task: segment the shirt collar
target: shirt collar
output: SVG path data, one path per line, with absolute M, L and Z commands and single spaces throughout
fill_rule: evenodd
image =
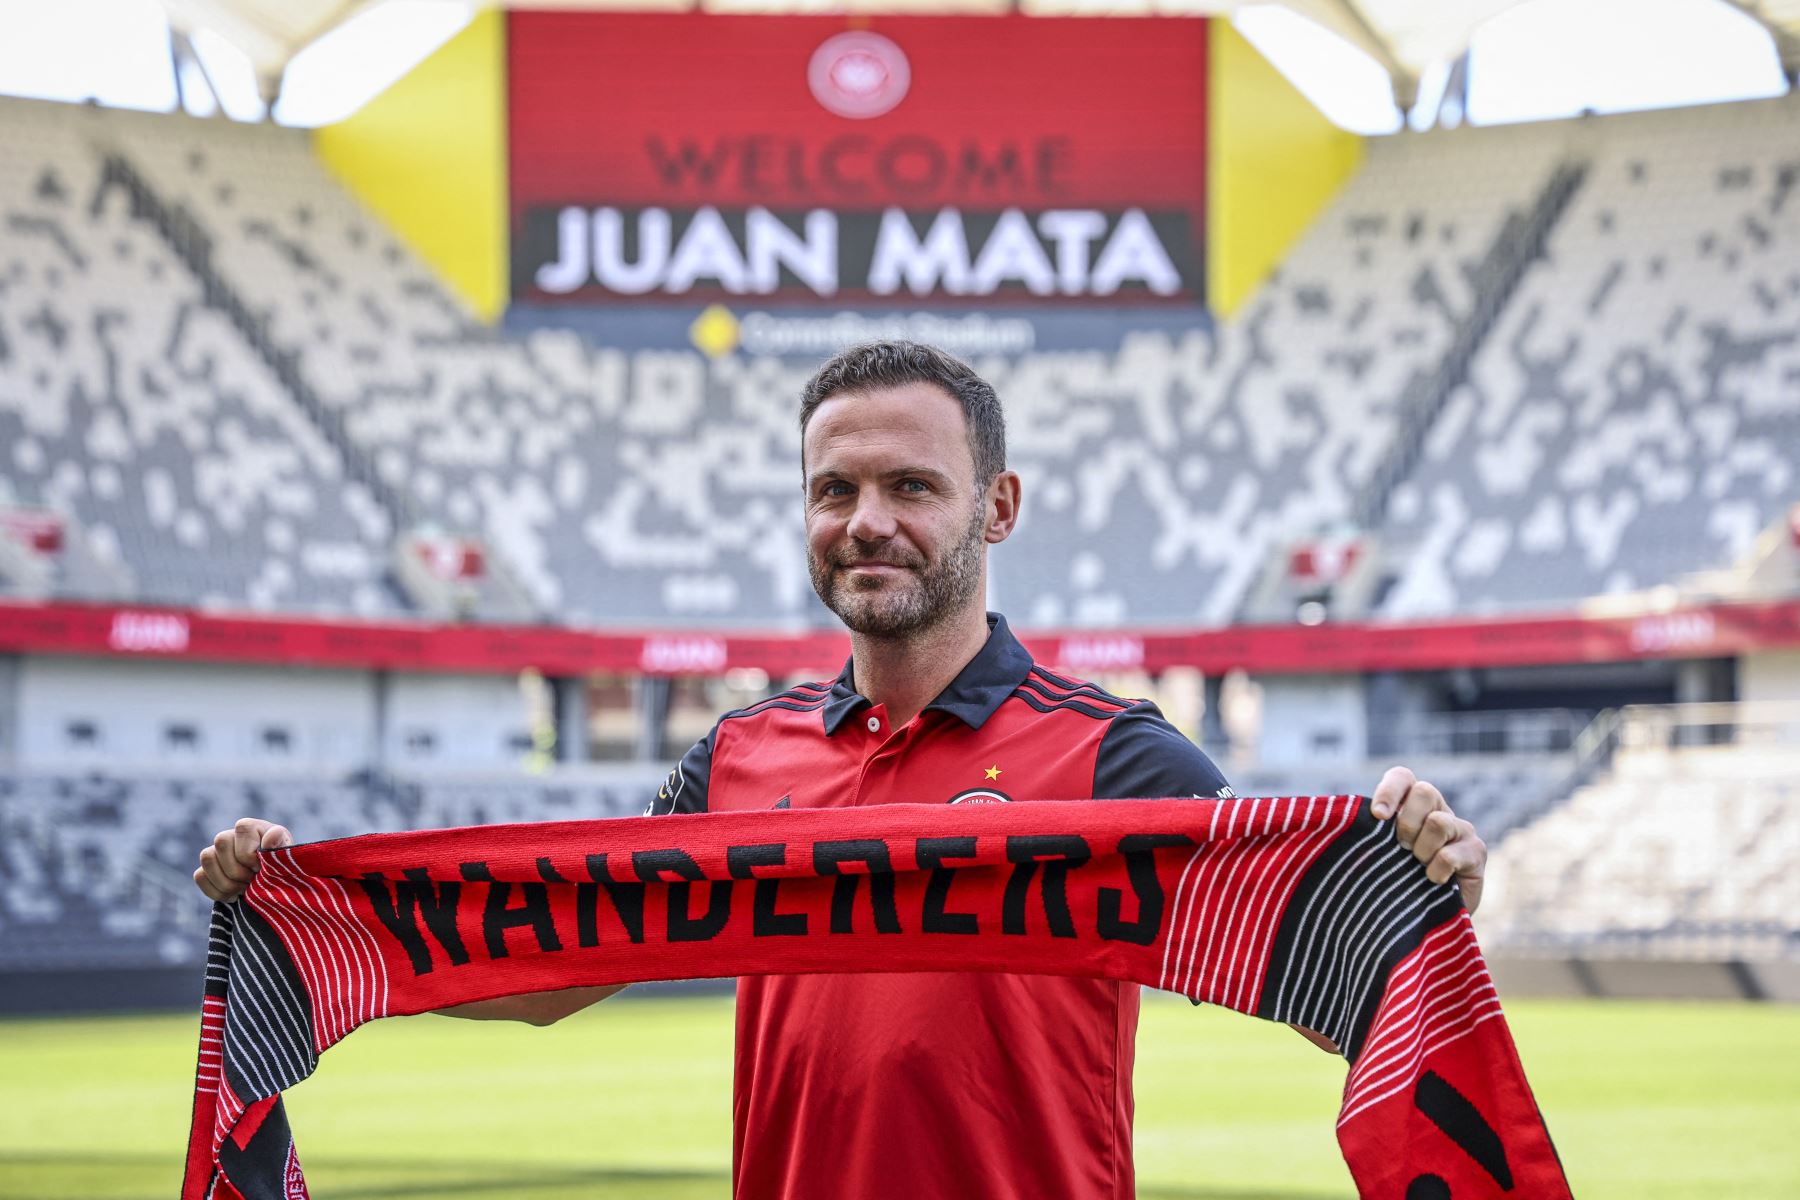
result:
M 924 711 L 942 711 L 960 719 L 971 728 L 979 729 L 1025 678 L 1034 664 L 1029 654 L 1010 631 L 1003 615 L 987 613 L 990 635 L 980 651 Z M 822 713 L 825 734 L 833 735 L 845 719 L 871 702 L 853 688 L 853 660 L 848 660 L 832 687 Z

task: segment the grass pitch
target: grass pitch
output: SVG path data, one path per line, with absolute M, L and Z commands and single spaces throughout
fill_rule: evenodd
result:
M 550 1029 L 423 1017 L 379 1022 L 332 1051 L 319 1074 L 289 1094 L 289 1110 L 315 1197 L 325 1200 L 454 1196 L 463 1200 L 690 1200 L 728 1192 L 731 1005 L 726 998 L 615 1000 Z M 1514 1002 L 1507 1009 L 1521 1054 L 1578 1196 L 1591 1200 L 1728 1197 L 1738 1200 L 1800 1196 L 1800 1008 L 1744 1005 Z M 1140 1194 L 1146 1200 L 1320 1200 L 1353 1194 L 1331 1131 L 1344 1067 L 1285 1029 L 1154 995 L 1146 1000 L 1139 1042 L 1137 1148 Z M 188 1015 L 0 1022 L 0 1200 L 167 1200 L 175 1195 L 188 1119 L 197 1019 Z

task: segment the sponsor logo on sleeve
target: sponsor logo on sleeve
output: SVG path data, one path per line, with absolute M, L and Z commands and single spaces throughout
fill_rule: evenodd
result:
M 669 774 L 658 790 L 656 797 L 646 808 L 644 816 L 674 813 L 676 806 L 676 801 L 685 783 L 679 763 Z

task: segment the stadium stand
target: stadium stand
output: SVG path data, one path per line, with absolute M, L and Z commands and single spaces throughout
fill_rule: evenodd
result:
M 1489 869 L 1492 890 L 1477 919 L 1485 945 L 1514 954 L 1572 953 L 1590 957 L 1652 956 L 1664 958 L 1759 959 L 1790 957 L 1800 948 L 1800 880 L 1791 869 L 1800 848 L 1800 759 L 1792 747 L 1705 747 L 1621 749 L 1610 771 L 1507 839 L 1496 841 Z
M 1488 954 L 1519 957 L 1636 958 L 1761 961 L 1791 959 L 1800 948 L 1800 880 L 1791 867 L 1800 854 L 1800 710 L 1781 704 L 1705 704 L 1626 707 L 1601 713 L 1563 753 L 1462 753 L 1439 757 L 1408 753 L 1404 761 L 1441 788 L 1455 812 L 1471 821 L 1491 849 L 1487 890 L 1477 921 Z M 1242 795 L 1288 794 L 1300 788 L 1334 792 L 1364 791 L 1391 758 L 1325 769 L 1252 767 L 1229 771 L 1235 789 Z
M 377 480 L 395 526 L 421 521 L 486 539 L 500 568 L 543 614 L 560 621 L 792 621 L 815 611 L 805 580 L 792 495 L 797 443 L 790 407 L 807 365 L 737 356 L 710 363 L 696 353 L 600 351 L 555 333 L 514 340 L 471 327 L 418 263 L 378 230 L 290 131 L 110 112 L 83 114 L 86 144 L 149 193 L 175 248 L 244 308 L 247 335 L 279 369 L 292 362 L 294 398 L 336 442 L 352 476 Z M 1121 621 L 1229 621 L 1267 553 L 1288 538 L 1348 521 L 1402 429 L 1401 396 L 1415 377 L 1429 378 L 1474 308 L 1507 221 L 1531 207 L 1559 159 L 1561 134 L 1460 131 L 1387 140 L 1243 318 L 1208 333 L 1131 335 L 1115 353 L 1044 352 L 979 364 L 1011 402 L 1013 457 L 1036 495 L 1015 551 L 999 564 L 998 594 L 1027 597 L 1030 623 L 1092 625 Z M 1031 522 L 1032 510 L 1055 518 L 1057 553 L 1038 545 L 1052 521 Z
M 1792 386 L 1796 159 L 1780 136 L 1796 106 L 1785 100 L 1550 125 L 1442 131 L 1372 141 L 1366 165 L 1238 319 L 1188 334 L 1130 333 L 1117 352 L 1042 351 L 978 364 L 1009 400 L 1013 457 L 1032 495 L 1016 545 L 996 562 L 995 597 L 1026 625 L 1223 624 L 1240 617 L 1260 571 L 1296 539 L 1342 529 L 1390 505 L 1379 532 L 1394 579 L 1380 611 L 1398 617 L 1565 603 L 1589 594 L 1655 585 L 1730 560 L 1800 493 Z M 240 547 L 238 576 L 173 587 L 140 582 L 145 597 L 368 612 L 406 604 L 380 584 L 394 532 L 424 526 L 481 539 L 495 568 L 473 615 L 577 623 L 790 623 L 818 617 L 804 574 L 793 494 L 792 398 L 808 364 L 765 358 L 599 349 L 561 332 L 512 337 L 479 328 L 325 171 L 296 131 L 6 101 L 33 136 L 13 143 L 9 213 L 45 238 L 34 209 L 55 207 L 22 145 L 59 167 L 71 204 L 106 198 L 63 231 L 94 272 L 126 270 L 88 247 L 131 245 L 168 280 L 95 280 L 109 296 L 161 288 L 180 316 L 166 344 L 213 361 L 214 405 L 250 406 L 292 428 L 302 455 L 270 497 L 311 496 L 312 511 L 206 531 L 207 517 L 177 502 L 140 505 L 163 539 Z M 1592 167 L 1566 210 L 1548 209 L 1549 258 L 1527 267 L 1526 226 L 1574 160 Z M 357 563 L 319 481 L 348 476 L 343 503 L 364 547 Z M 67 504 L 13 465 L 14 502 Z M 106 552 L 120 535 L 114 513 L 89 540 Z M 140 222 L 121 211 L 120 191 L 142 195 Z M 1681 501 L 1696 493 L 1718 503 L 1711 516 Z M 144 466 L 160 499 L 170 471 Z M 319 569 L 289 567 L 304 543 Z M 138 554 L 166 574 L 181 558 Z M 60 320 L 81 333 L 91 322 L 72 310 Z M 100 162 L 118 189 L 92 186 Z M 104 362 L 101 344 L 68 362 Z M 1474 350 L 1462 387 L 1459 355 Z
M 102 186 L 98 161 L 73 136 L 72 116 L 54 106 L 14 104 L 33 112 L 0 142 L 0 219 L 7 231 L 0 273 L 0 444 L 8 448 L 0 480 L 0 504 L 42 506 L 71 524 L 62 595 L 123 594 L 147 601 L 218 608 L 382 614 L 397 606 L 380 552 L 391 530 L 366 491 L 343 479 L 336 456 L 285 399 L 279 387 L 203 296 L 201 287 L 146 225 L 134 219 L 125 194 Z
M 1574 127 L 1587 135 L 1579 152 L 1592 159 L 1587 181 L 1551 238 L 1548 257 L 1531 269 L 1428 439 L 1424 463 L 1395 496 L 1383 538 L 1401 570 L 1382 611 L 1403 618 L 1509 608 L 1562 606 L 1585 597 L 1670 583 L 1700 569 L 1729 565 L 1800 496 L 1800 267 L 1800 152 L 1793 139 L 1800 103 L 1786 99 L 1610 117 Z
M 357 833 L 506 822 L 595 818 L 641 814 L 661 781 L 660 769 L 639 767 L 605 773 L 540 779 L 516 774 L 395 775 L 367 771 L 336 779 L 266 773 L 252 777 L 226 772 L 169 775 L 143 770 L 82 774 L 0 773 L 0 970 L 42 970 L 68 966 L 131 967 L 201 960 L 208 906 L 190 882 L 195 848 L 248 812 L 287 825 L 308 842 Z
M 421 266 L 363 213 L 312 156 L 304 137 L 239 126 L 220 138 L 206 122 L 159 120 L 118 150 L 165 200 L 184 209 L 216 243 L 212 258 L 228 286 L 243 295 L 280 354 L 288 355 L 344 432 L 347 453 L 365 458 L 404 508 L 440 528 L 484 537 L 504 580 L 515 580 L 528 607 L 559 622 L 791 619 L 810 605 L 792 499 L 798 446 L 790 409 L 805 371 L 768 362 L 708 366 L 698 354 L 597 352 L 555 333 L 517 341 L 474 326 Z M 479 606 L 484 615 L 501 616 L 491 595 Z
M 1371 535 L 1392 578 L 1377 612 L 1397 618 L 1569 604 L 1726 565 L 1800 498 L 1800 206 L 1794 99 L 1515 128 L 1454 130 L 1373 140 L 1365 166 L 1237 319 L 1185 333 L 1130 332 L 1116 351 L 1042 350 L 976 363 L 1008 400 L 1012 456 L 1030 494 L 1017 542 L 996 558 L 993 600 L 1022 626 L 1145 628 L 1242 621 L 1266 566 L 1300 539 Z M 597 347 L 566 331 L 514 335 L 478 327 L 316 161 L 303 135 L 280 129 L 1 100 L 0 178 L 0 524 L 46 513 L 63 525 L 53 578 L 21 583 L 0 560 L 6 590 L 250 610 L 383 615 L 429 609 L 397 580 L 393 556 L 420 534 L 490 563 L 465 616 L 587 625 L 790 626 L 824 618 L 807 585 L 797 504 L 795 399 L 809 361 Z M 1408 757 L 1495 846 L 1499 879 L 1483 933 L 1505 947 L 1634 947 L 1652 942 L 1794 952 L 1795 762 L 1773 750 L 1732 767 L 1713 746 L 1627 747 L 1599 766 L 1559 742 L 1525 753 Z M 289 822 L 307 835 L 637 812 L 661 771 L 640 763 L 629 778 L 360 774 L 160 773 L 109 765 L 104 774 L 0 772 L 0 968 L 192 961 L 202 926 L 187 877 L 194 847 L 245 811 Z M 1231 771 L 1240 794 L 1367 790 L 1385 761 Z M 1597 830 L 1628 824 L 1643 837 L 1589 855 Z
M 1543 129 L 1452 131 L 1372 141 L 1365 165 L 1240 315 L 1205 334 L 1129 336 L 1117 356 L 1048 353 L 1024 357 L 1015 364 L 982 363 L 1009 406 L 1009 447 L 1026 482 L 1028 500 L 1016 547 L 995 560 L 999 598 L 1024 597 L 1021 624 L 1086 626 L 1163 621 L 1225 625 L 1236 617 L 1266 558 L 1294 539 L 1347 524 L 1402 433 L 1404 393 L 1435 375 L 1489 280 L 1505 236 L 1548 186 L 1560 158 L 1562 133 Z
M 1571 776 L 1572 766 L 1569 755 L 1509 755 L 1438 757 L 1407 756 L 1405 760 L 1418 776 L 1438 786 L 1455 812 L 1474 823 L 1488 844 L 1495 844 L 1553 803 Z M 1390 758 L 1323 767 L 1288 768 L 1254 767 L 1229 772 L 1233 788 L 1239 795 L 1366 794 L 1394 760 Z

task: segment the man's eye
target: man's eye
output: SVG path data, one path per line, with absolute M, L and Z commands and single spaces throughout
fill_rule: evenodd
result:
M 928 486 L 923 481 L 916 479 L 908 479 L 901 482 L 900 487 L 904 490 L 917 493 L 928 491 Z
M 831 497 L 840 497 L 850 494 L 852 490 L 847 483 L 839 482 L 834 482 L 825 485 L 822 490 L 821 495 Z

